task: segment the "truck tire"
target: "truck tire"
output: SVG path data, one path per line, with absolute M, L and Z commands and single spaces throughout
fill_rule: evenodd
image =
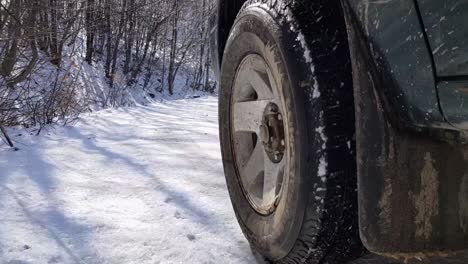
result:
M 260 255 L 268 263 L 345 263 L 360 256 L 364 252 L 359 236 L 357 212 L 355 144 L 353 139 L 355 130 L 352 78 L 345 23 L 343 17 L 337 18 L 341 8 L 340 1 L 317 1 L 313 3 L 297 1 L 291 5 L 284 0 L 270 1 L 248 1 L 241 10 L 232 28 L 226 45 L 221 68 L 221 84 L 219 104 L 220 138 L 225 175 L 233 207 L 242 230 L 253 248 L 255 255 Z M 291 10 L 302 10 L 301 22 Z

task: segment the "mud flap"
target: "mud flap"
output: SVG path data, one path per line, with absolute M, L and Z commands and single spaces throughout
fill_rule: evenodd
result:
M 412 130 L 400 125 L 392 119 L 392 109 L 387 108 L 382 90 L 395 83 L 382 76 L 387 71 L 377 66 L 368 48 L 368 41 L 348 5 L 343 1 L 345 9 L 353 68 L 353 79 L 355 92 L 356 123 L 357 129 L 356 135 L 358 180 L 360 233 L 362 241 L 369 251 L 394 258 L 423 260 L 427 258 L 444 257 L 455 255 L 468 248 L 468 145 L 461 140 L 462 136 L 455 131 L 447 130 L 440 131 Z

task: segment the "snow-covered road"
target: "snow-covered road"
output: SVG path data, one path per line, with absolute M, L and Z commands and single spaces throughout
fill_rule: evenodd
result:
M 62 127 L 49 131 L 45 131 L 38 137 L 16 131 L 11 134 L 20 150 L 15 152 L 0 144 L 0 263 L 22 264 L 63 263 L 152 263 L 254 263 L 249 247 L 236 222 L 225 185 L 219 149 L 217 118 L 217 99 L 213 97 L 170 101 L 146 106 L 102 111 L 85 115 L 74 127 Z

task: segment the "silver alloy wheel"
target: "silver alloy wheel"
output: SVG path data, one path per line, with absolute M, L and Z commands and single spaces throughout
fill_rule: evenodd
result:
M 233 86 L 233 93 L 231 105 L 231 126 L 233 138 L 232 140 L 236 165 L 243 189 L 244 194 L 251 205 L 258 213 L 266 215 L 273 212 L 281 197 L 283 182 L 285 182 L 285 168 L 287 164 L 287 128 L 284 121 L 284 109 L 279 84 L 273 75 L 272 71 L 263 58 L 255 54 L 246 56 L 239 66 Z

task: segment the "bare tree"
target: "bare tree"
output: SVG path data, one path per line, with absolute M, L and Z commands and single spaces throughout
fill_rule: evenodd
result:
M 190 87 L 195 90 L 211 91 L 214 86 L 210 82 L 210 60 L 208 47 L 209 27 L 207 19 L 213 9 L 213 0 L 2 0 L 0 4 L 0 128 L 16 125 L 43 127 L 48 124 L 58 122 L 66 123 L 83 111 L 89 110 L 91 104 L 101 107 L 118 106 L 130 101 L 131 90 L 139 89 L 145 93 L 166 92 L 172 95 L 175 90 L 184 88 L 176 85 L 176 80 L 184 76 L 187 84 L 184 89 Z M 97 87 L 92 82 L 90 71 L 94 73 L 101 71 L 107 83 L 104 87 Z

